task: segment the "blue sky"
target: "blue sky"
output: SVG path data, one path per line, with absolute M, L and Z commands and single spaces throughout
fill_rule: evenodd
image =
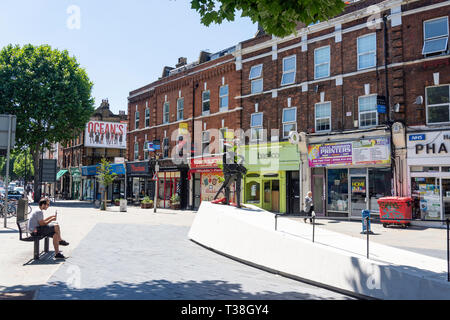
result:
M 127 110 L 127 99 L 129 92 L 156 80 L 160 77 L 164 66 L 174 66 L 180 57 L 187 57 L 188 63 L 198 60 L 200 51 L 207 49 L 211 52 L 216 52 L 253 37 L 256 32 L 257 27 L 251 23 L 250 19 L 237 17 L 235 21 L 207 27 L 201 25 L 198 13 L 190 8 L 190 0 L 129 0 L 125 1 L 97 0 L 3 0 L 0 6 L 0 48 L 10 43 L 22 45 L 29 43 L 36 45 L 47 44 L 60 50 L 67 49 L 87 72 L 94 84 L 93 93 L 97 107 L 104 98 L 109 98 L 111 111 Z M 67 24 L 73 21 L 75 11 L 67 12 L 73 4 L 80 9 L 80 29 L 70 29 Z

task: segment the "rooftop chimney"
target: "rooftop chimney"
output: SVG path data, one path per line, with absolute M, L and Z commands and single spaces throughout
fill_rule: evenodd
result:
M 180 57 L 179 59 L 178 57 L 178 62 L 175 67 L 178 68 L 187 64 L 187 58 L 185 57 Z

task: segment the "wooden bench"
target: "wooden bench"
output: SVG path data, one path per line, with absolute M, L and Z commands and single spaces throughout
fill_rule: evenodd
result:
M 47 236 L 39 236 L 31 235 L 28 230 L 28 220 L 24 220 L 22 221 L 17 221 L 17 223 L 19 230 L 20 241 L 30 242 L 34 242 L 34 260 L 39 260 L 39 253 L 40 255 L 39 244 L 41 239 L 45 239 L 44 242 L 44 252 L 49 252 L 49 237 Z

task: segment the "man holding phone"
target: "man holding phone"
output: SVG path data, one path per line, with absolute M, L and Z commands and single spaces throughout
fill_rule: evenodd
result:
M 53 216 L 44 219 L 44 215 L 43 210 L 47 210 L 50 205 L 50 199 L 44 198 L 39 201 L 39 209 L 37 209 L 32 212 L 28 222 L 28 230 L 34 235 L 44 236 L 48 236 L 53 238 L 53 244 L 55 251 L 55 259 L 65 259 L 64 255 L 59 251 L 59 245 L 64 246 L 70 245 L 64 240 L 62 240 L 60 228 L 58 224 L 49 225 L 51 222 L 56 221 L 57 213 Z

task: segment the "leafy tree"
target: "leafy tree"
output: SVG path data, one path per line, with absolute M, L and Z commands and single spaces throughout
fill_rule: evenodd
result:
M 20 179 L 25 179 L 25 172 L 27 176 L 28 177 L 32 177 L 34 174 L 33 159 L 29 151 L 29 149 L 24 149 L 26 150 L 21 151 L 18 153 L 16 155 L 13 167 L 13 173 L 18 177 L 20 177 Z
M 67 141 L 81 133 L 94 111 L 94 100 L 91 96 L 92 84 L 84 69 L 80 67 L 74 56 L 70 57 L 67 51 L 54 50 L 49 45 L 34 46 L 30 44 L 22 47 L 9 45 L 0 50 L 0 114 L 13 114 L 17 116 L 16 149 L 29 147 L 33 159 L 35 190 L 39 189 L 39 154 L 46 149 L 50 149 L 52 143 Z M 35 202 L 39 195 L 36 191 Z
M 101 161 L 100 166 L 98 169 L 98 179 L 100 183 L 104 186 L 104 201 L 102 206 L 102 210 L 106 210 L 107 196 L 107 187 L 111 185 L 115 179 L 117 175 L 116 173 L 111 173 L 111 163 L 109 162 L 104 158 L 102 158 Z
M 296 28 L 299 22 L 309 25 L 318 21 L 325 21 L 341 13 L 345 7 L 344 1 L 340 0 L 191 0 L 191 8 L 196 10 L 200 14 L 202 23 L 207 26 L 213 23 L 221 24 L 225 20 L 230 21 L 234 21 L 236 11 L 242 11 L 241 17 L 249 17 L 253 23 L 259 23 L 267 33 L 280 37 L 285 37 L 296 32 Z

